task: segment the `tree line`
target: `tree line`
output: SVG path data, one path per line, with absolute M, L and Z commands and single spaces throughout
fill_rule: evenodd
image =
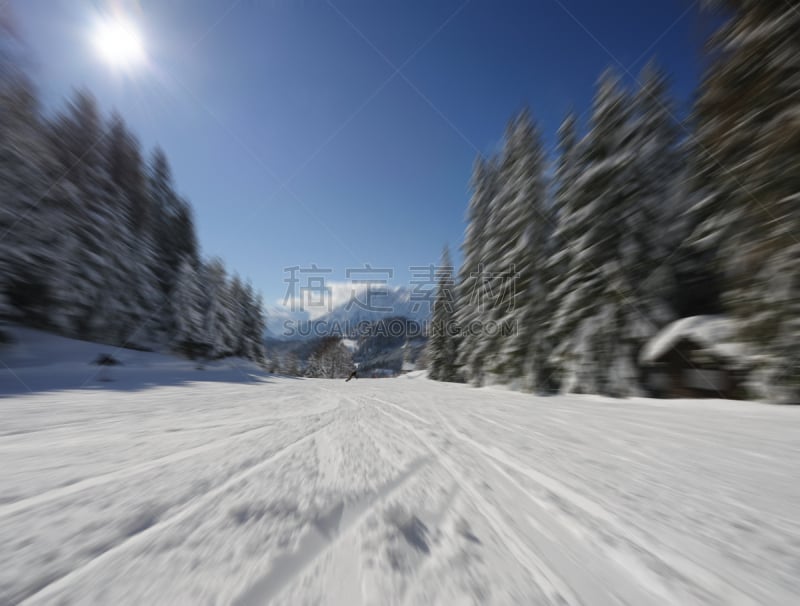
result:
M 168 159 L 159 147 L 146 159 L 137 140 L 119 114 L 104 117 L 91 93 L 78 90 L 63 110 L 50 117 L 43 114 L 35 90 L 15 52 L 15 41 L 10 32 L 2 33 L 0 43 L 0 318 L 57 332 L 66 336 L 126 347 L 169 348 L 189 355 L 216 358 L 235 355 L 263 361 L 264 314 L 261 297 L 248 282 L 228 274 L 220 259 L 201 259 L 190 203 L 176 192 Z
M 612 69 L 600 76 L 586 126 L 573 113 L 566 116 L 558 132 L 558 148 L 554 164 L 543 146 L 541 132 L 527 109 L 509 122 L 499 154 L 475 161 L 461 267 L 456 285 L 439 284 L 429 353 L 432 378 L 482 383 L 489 377 L 535 391 L 555 389 L 622 396 L 639 393 L 641 386 L 637 358 L 642 346 L 670 321 L 683 316 L 725 313 L 735 322 L 738 339 L 747 346 L 754 397 L 800 402 L 800 81 L 796 59 L 800 56 L 800 12 L 796 2 L 724 1 L 705 3 L 721 13 L 723 24 L 708 43 L 709 63 L 689 118 L 678 121 L 665 75 L 651 62 L 627 87 Z M 510 333 L 473 329 L 491 323 L 515 327 Z

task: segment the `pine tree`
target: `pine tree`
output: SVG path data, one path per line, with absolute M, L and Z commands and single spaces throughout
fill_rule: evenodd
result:
M 290 376 L 300 376 L 301 372 L 298 356 L 293 352 L 289 352 L 286 356 L 281 367 L 281 373 Z
M 674 118 L 675 111 L 669 95 L 667 78 L 653 62 L 646 64 L 639 77 L 640 85 L 634 98 L 631 144 L 633 150 L 632 193 L 632 204 L 623 219 L 627 236 L 621 256 L 628 281 L 632 284 L 636 298 L 636 308 L 629 320 L 629 337 L 639 346 L 654 335 L 655 331 L 674 319 L 674 311 L 669 304 L 673 288 L 672 273 L 670 265 L 684 235 L 685 226 L 682 217 L 688 210 L 686 201 L 687 164 L 684 160 L 685 149 L 680 140 L 679 127 Z
M 352 357 L 351 353 L 341 341 L 341 337 L 335 336 L 330 336 L 321 338 L 311 353 L 306 371 L 306 376 L 317 378 L 343 378 L 349 375 L 353 368 Z
M 186 258 L 181 262 L 176 285 L 172 292 L 172 298 L 170 309 L 173 315 L 173 324 L 175 331 L 172 337 L 172 345 L 174 349 L 192 357 L 203 356 L 208 346 L 203 325 L 203 293 L 197 272 L 190 259 Z
M 568 368 L 571 357 L 570 348 L 569 318 L 563 315 L 569 309 L 565 301 L 575 287 L 579 274 L 570 270 L 577 252 L 574 247 L 578 239 L 576 228 L 578 193 L 576 185 L 581 167 L 581 162 L 576 116 L 571 111 L 565 118 L 558 131 L 558 161 L 555 178 L 554 208 L 555 226 L 551 242 L 552 253 L 548 265 L 549 286 L 550 292 L 548 306 L 552 314 L 548 330 L 550 341 L 554 344 L 548 361 L 554 368 L 561 369 L 562 373 Z M 557 382 L 562 383 L 563 375 Z
M 560 129 L 560 156 L 555 197 L 557 227 L 553 236 L 556 252 L 550 263 L 554 315 L 550 332 L 556 345 L 551 359 L 561 368 L 564 389 L 621 396 L 638 393 L 637 355 L 643 344 L 674 316 L 669 304 L 672 291 L 672 272 L 669 264 L 681 233 L 675 228 L 680 182 L 684 172 L 677 129 L 667 94 L 666 78 L 651 63 L 642 71 L 640 87 L 633 98 L 621 87 L 614 73 L 607 72 L 601 79 L 595 101 L 590 133 L 579 142 L 574 118 L 570 115 Z
M 212 358 L 224 357 L 232 353 L 232 337 L 227 278 L 224 266 L 220 259 L 212 259 L 202 265 L 201 280 L 204 290 L 204 310 L 203 327 L 206 339 L 209 344 L 209 353 Z
M 497 296 L 506 298 L 495 302 L 493 319 L 498 327 L 511 329 L 507 334 L 499 333 L 495 369 L 507 382 L 518 382 L 529 389 L 539 389 L 544 378 L 545 361 L 548 353 L 545 260 L 547 225 L 552 220 L 548 215 L 546 195 L 545 159 L 539 132 L 533 124 L 528 112 L 524 111 L 515 120 L 508 140 L 500 195 L 507 198 L 504 215 L 492 219 L 499 226 L 498 231 L 505 234 L 509 245 L 504 257 L 506 266 L 514 272 L 500 269 L 502 277 L 498 284 Z
M 456 362 L 457 341 L 458 336 L 455 323 L 454 270 L 450 257 L 449 251 L 446 246 L 443 251 L 441 262 L 438 269 L 439 275 L 433 308 L 431 332 L 429 343 L 430 377 L 435 380 L 444 381 L 458 381 L 458 376 Z
M 483 336 L 481 328 L 484 318 L 485 293 L 482 293 L 483 283 L 483 276 L 487 270 L 485 263 L 486 242 L 485 231 L 490 220 L 490 205 L 496 191 L 497 168 L 492 161 L 478 158 L 473 166 L 472 187 L 473 192 L 468 209 L 468 224 L 462 249 L 464 260 L 459 272 L 459 281 L 457 289 L 457 324 L 460 328 L 461 336 L 458 346 L 458 365 L 466 378 L 479 386 L 483 380 L 483 358 L 478 353 L 478 345 Z
M 113 188 L 104 159 L 107 148 L 107 135 L 95 99 L 86 92 L 77 92 L 66 113 L 59 115 L 47 130 L 51 148 L 58 159 L 65 176 L 60 189 L 64 234 L 63 259 L 60 273 L 54 277 L 60 284 L 56 294 L 65 329 L 69 335 L 114 343 L 119 337 L 119 307 L 125 303 L 121 301 L 119 257 L 125 254 L 120 251 L 119 208 L 115 201 Z
M 245 332 L 245 310 L 247 303 L 245 299 L 244 285 L 238 275 L 234 274 L 229 283 L 228 287 L 230 308 L 229 313 L 231 324 L 231 331 L 234 339 L 233 348 L 234 355 L 241 357 L 248 357 L 249 344 L 247 336 Z
M 513 119 L 507 125 L 502 152 L 497 162 L 493 194 L 488 204 L 487 215 L 488 220 L 484 226 L 482 257 L 483 269 L 474 295 L 478 298 L 483 326 L 472 353 L 473 360 L 480 360 L 481 374 L 490 373 L 495 377 L 503 372 L 502 362 L 499 357 L 502 339 L 501 322 L 508 309 L 513 308 L 513 283 L 516 278 L 513 254 L 515 242 L 507 217 L 513 215 L 512 206 L 514 202 L 515 193 L 512 185 L 518 156 L 521 150 L 514 145 L 514 134 L 517 129 L 517 120 Z
M 800 402 L 800 309 L 800 124 L 797 119 L 797 98 L 800 93 L 800 82 L 797 77 L 797 58 L 800 54 L 800 13 L 795 2 L 759 2 L 755 0 L 722 0 L 706 3 L 723 8 L 728 18 L 710 44 L 713 62 L 703 81 L 695 110 L 696 129 L 697 185 L 705 194 L 696 211 L 699 220 L 695 240 L 713 247 L 724 281 L 724 306 L 740 325 L 740 337 L 753 348 L 763 379 L 760 395 L 779 401 Z
M 630 122 L 625 128 L 627 148 L 623 150 L 624 164 L 619 174 L 620 206 L 616 208 L 615 222 L 619 229 L 614 251 L 619 273 L 615 284 L 619 323 L 619 331 L 615 337 L 616 349 L 609 383 L 611 394 L 632 395 L 639 393 L 637 356 L 643 345 L 675 316 L 669 304 L 672 286 L 670 269 L 667 265 L 678 243 L 676 210 L 681 208 L 679 183 L 684 174 L 682 156 L 678 138 L 678 125 L 674 122 L 672 104 L 669 98 L 666 78 L 652 62 L 643 69 L 639 79 L 640 86 L 632 99 Z
M 138 141 L 128 130 L 121 116 L 113 114 L 108 129 L 106 160 L 106 169 L 109 179 L 109 198 L 112 202 L 113 220 L 108 226 L 108 255 L 111 260 L 111 272 L 108 293 L 113 298 L 117 319 L 112 322 L 119 330 L 117 341 L 130 344 L 151 343 L 157 339 L 157 319 L 166 305 L 159 293 L 155 275 L 152 270 L 154 249 L 151 204 L 146 185 L 145 169 Z
M 181 259 L 188 258 L 193 265 L 198 262 L 198 250 L 191 211 L 187 203 L 175 191 L 170 167 L 165 153 L 161 148 L 157 148 L 153 153 L 147 176 L 147 189 L 149 198 L 150 210 L 153 216 L 154 225 L 153 229 L 155 245 L 155 265 L 154 270 L 163 293 L 167 297 L 175 283 L 177 269 Z
M 266 327 L 266 319 L 263 309 L 263 300 L 260 294 L 255 295 L 251 283 L 246 283 L 243 288 L 243 318 L 242 333 L 243 341 L 242 345 L 245 357 L 260 363 L 264 363 L 266 358 L 264 343 L 264 338 Z
M 120 206 L 124 209 L 127 222 L 138 239 L 150 232 L 152 217 L 152 204 L 147 189 L 147 179 L 143 160 L 138 141 L 128 129 L 122 117 L 115 113 L 111 118 L 108 141 L 108 170 L 110 178 L 120 196 Z
M 37 100 L 32 85 L 25 75 L 11 65 L 5 65 L 0 76 L 0 316 L 48 327 L 53 295 L 50 271 L 59 256 L 53 246 L 59 237 L 58 213 L 56 188 L 49 179 L 55 161 L 49 153 L 41 127 Z
M 620 262 L 621 241 L 625 237 L 621 220 L 632 204 L 629 180 L 633 154 L 630 145 L 629 120 L 630 104 L 615 75 L 609 71 L 601 77 L 594 104 L 591 131 L 581 143 L 580 161 L 582 168 L 571 189 L 571 200 L 568 214 L 562 217 L 563 228 L 574 237 L 568 245 L 570 249 L 569 266 L 562 291 L 557 294 L 560 303 L 553 329 L 555 338 L 561 341 L 560 351 L 567 389 L 582 392 L 622 395 L 633 379 L 629 368 L 617 369 L 615 365 L 633 358 L 628 344 L 623 342 L 622 335 L 626 307 L 636 304 Z

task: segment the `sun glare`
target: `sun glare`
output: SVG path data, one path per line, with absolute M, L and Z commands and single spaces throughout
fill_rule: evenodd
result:
M 140 33 L 133 23 L 123 18 L 117 17 L 106 17 L 97 22 L 95 29 L 93 40 L 95 48 L 101 58 L 116 69 L 131 69 L 143 63 L 145 58 L 144 44 Z

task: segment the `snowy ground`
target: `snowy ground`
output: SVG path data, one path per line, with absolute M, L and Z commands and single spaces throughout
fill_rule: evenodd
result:
M 124 381 L 93 389 L 45 390 L 0 399 L 0 604 L 443 604 L 800 604 L 800 410 L 745 403 L 637 400 L 616 401 L 590 397 L 540 398 L 498 390 L 439 384 L 414 377 L 344 382 L 277 378 L 179 383 L 128 389 Z

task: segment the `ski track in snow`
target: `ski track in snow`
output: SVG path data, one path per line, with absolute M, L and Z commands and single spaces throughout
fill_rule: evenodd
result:
M 276 559 L 267 573 L 234 601 L 234 605 L 245 606 L 263 604 L 276 594 L 296 576 L 301 575 L 304 569 L 323 554 L 324 550 L 379 504 L 429 461 L 424 457 L 413 463 L 409 468 L 379 489 L 376 494 L 348 504 L 341 502 L 315 522 L 313 530 L 304 536 L 298 548 L 293 552 Z
M 544 488 L 592 517 L 595 525 L 612 530 L 620 536 L 629 535 L 633 527 L 621 524 L 616 517 L 597 502 L 587 498 L 550 477 L 535 470 L 520 465 L 497 449 L 489 449 L 460 433 L 442 418 L 442 423 L 454 435 L 464 443 L 470 446 L 490 459 L 490 465 L 517 486 L 529 497 L 536 501 L 538 500 L 517 483 L 502 467 L 509 468 L 527 476 Z M 756 603 L 751 597 L 732 588 L 712 573 L 672 552 L 659 551 L 659 557 L 667 564 L 685 576 L 697 578 L 706 589 L 711 588 L 723 594 L 726 600 L 730 600 L 738 604 L 752 604 Z M 648 539 L 641 536 L 633 539 L 637 548 L 652 554 L 658 550 L 650 545 Z
M 250 434 L 264 433 L 270 430 L 274 431 L 274 427 L 270 424 L 265 424 L 257 427 L 236 432 L 231 436 L 174 452 L 142 463 L 136 464 L 114 471 L 97 475 L 25 498 L 0 506 L 0 517 L 7 516 L 44 503 L 71 495 L 90 488 L 115 481 L 122 481 L 129 479 L 131 475 L 152 470 L 165 465 L 173 464 L 197 455 L 227 446 L 234 445 Z
M 85 576 L 102 565 L 106 560 L 118 556 L 120 551 L 129 550 L 140 543 L 148 540 L 151 535 L 156 535 L 164 530 L 168 526 L 176 524 L 199 511 L 217 496 L 223 493 L 231 487 L 259 471 L 266 465 L 270 464 L 291 449 L 295 448 L 312 439 L 315 434 L 323 429 L 319 429 L 305 435 L 299 439 L 282 448 L 273 455 L 266 459 L 229 478 L 219 486 L 205 493 L 174 514 L 147 528 L 109 549 L 80 567 L 74 569 L 56 581 L 49 584 L 40 592 L 29 597 L 40 599 L 45 599 L 58 593 L 59 589 L 67 585 L 79 577 Z
M 422 378 L 335 381 L 271 378 L 265 383 L 190 383 L 131 392 L 79 391 L 52 392 L 0 399 L 0 604 L 337 604 L 350 606 L 436 604 L 742 604 L 800 604 L 800 487 L 796 474 L 800 448 L 800 410 L 747 403 L 715 401 L 610 400 L 591 396 L 536 397 L 497 389 L 433 383 Z
M 576 597 L 560 577 L 527 546 L 520 542 L 513 529 L 509 527 L 497 510 L 480 492 L 464 472 L 460 471 L 455 461 L 446 455 L 443 451 L 428 444 L 427 447 L 435 453 L 442 464 L 461 488 L 467 492 L 480 512 L 490 521 L 492 528 L 505 542 L 511 556 L 515 558 L 517 562 L 536 576 L 537 583 L 548 593 L 555 594 L 558 600 L 568 603 L 579 603 Z M 420 442 L 427 443 L 424 437 L 415 429 L 404 422 L 397 419 L 396 421 L 404 425 Z M 391 404 L 394 409 L 402 409 L 402 407 Z

